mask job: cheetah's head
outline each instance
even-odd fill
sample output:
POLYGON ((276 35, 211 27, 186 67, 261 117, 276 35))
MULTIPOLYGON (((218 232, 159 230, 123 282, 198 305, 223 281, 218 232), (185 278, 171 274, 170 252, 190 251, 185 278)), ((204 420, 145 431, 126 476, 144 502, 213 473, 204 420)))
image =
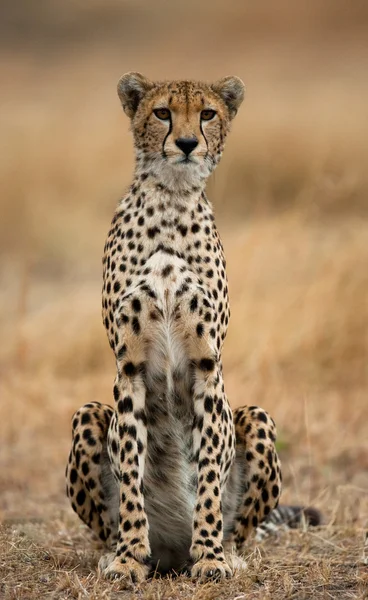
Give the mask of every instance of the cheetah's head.
POLYGON ((227 77, 212 84, 190 81, 152 82, 139 73, 132 72, 123 75, 118 84, 118 93, 125 112, 131 120, 138 163, 145 169, 155 173, 161 182, 172 187, 195 185, 207 179, 220 160, 229 127, 244 97, 244 84, 238 77, 227 77))

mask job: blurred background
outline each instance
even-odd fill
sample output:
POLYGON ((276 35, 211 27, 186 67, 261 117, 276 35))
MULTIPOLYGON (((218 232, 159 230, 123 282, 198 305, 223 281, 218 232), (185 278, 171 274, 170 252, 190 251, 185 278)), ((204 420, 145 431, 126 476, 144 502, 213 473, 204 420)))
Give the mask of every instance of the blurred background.
POLYGON ((224 353, 225 384, 232 405, 259 404, 271 412, 278 424, 280 453, 284 466, 284 500, 314 502, 333 519, 338 519, 340 496, 348 497, 352 507, 347 519, 367 518, 359 503, 368 485, 367 421, 368 347, 368 3, 364 0, 286 1, 181 2, 126 0, 40 0, 36 3, 22 0, 4 5, 0 22, 0 177, 1 181, 0 256, 0 510, 5 518, 44 515, 65 506, 63 472, 70 439, 70 419, 74 410, 89 400, 112 402, 114 363, 101 321, 101 255, 114 208, 130 181, 134 162, 129 125, 117 99, 116 82, 125 71, 136 70, 153 79, 196 78, 211 81, 233 73, 243 78, 247 88, 246 99, 232 127, 224 157, 208 186, 227 255, 232 316, 224 353))

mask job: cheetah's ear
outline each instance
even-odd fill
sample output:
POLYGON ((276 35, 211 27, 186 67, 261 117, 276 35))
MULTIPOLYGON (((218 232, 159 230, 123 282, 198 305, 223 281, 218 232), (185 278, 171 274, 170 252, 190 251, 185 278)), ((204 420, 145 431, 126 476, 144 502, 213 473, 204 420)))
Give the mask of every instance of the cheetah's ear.
POLYGON ((211 87, 215 93, 219 95, 228 107, 230 115, 230 118, 234 118, 244 98, 245 88, 243 81, 239 78, 234 76, 229 76, 214 83, 211 87))
POLYGON ((123 75, 119 80, 117 88, 119 97, 124 110, 128 117, 132 119, 134 116, 140 102, 144 96, 154 85, 154 84, 141 74, 137 72, 130 72, 123 75))

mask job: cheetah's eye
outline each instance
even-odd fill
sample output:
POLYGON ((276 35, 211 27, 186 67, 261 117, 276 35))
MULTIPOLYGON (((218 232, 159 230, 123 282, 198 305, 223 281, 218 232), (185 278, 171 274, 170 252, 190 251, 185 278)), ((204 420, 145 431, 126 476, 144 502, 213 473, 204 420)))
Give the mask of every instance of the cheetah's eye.
POLYGON ((153 111, 156 117, 161 120, 166 120, 170 119, 170 110, 165 108, 158 108, 153 111))
POLYGON ((211 109, 206 109, 201 112, 201 119, 207 121, 211 120, 215 117, 216 113, 216 111, 211 109))

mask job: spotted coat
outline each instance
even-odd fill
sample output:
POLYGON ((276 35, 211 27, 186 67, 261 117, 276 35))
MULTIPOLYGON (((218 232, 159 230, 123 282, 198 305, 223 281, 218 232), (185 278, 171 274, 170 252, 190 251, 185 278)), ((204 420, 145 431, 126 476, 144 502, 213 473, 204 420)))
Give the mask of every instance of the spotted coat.
POLYGON ((275 448, 275 425, 265 411, 254 406, 231 411, 224 388, 221 354, 229 320, 228 286, 223 248, 214 220, 213 210, 205 192, 206 180, 220 159, 230 124, 243 100, 244 84, 233 76, 211 85, 189 81, 152 83, 138 73, 129 73, 121 79, 117 88, 124 110, 131 120, 137 162, 132 185, 117 207, 105 246, 103 262, 103 320, 116 362, 116 377, 113 389, 114 408, 92 402, 76 412, 73 422, 73 445, 67 469, 67 488, 72 507, 111 549, 100 560, 99 569, 106 577, 119 577, 125 585, 144 580, 152 569, 188 569, 193 577, 202 580, 230 577, 236 565, 233 551, 240 551, 249 533, 271 514, 278 502, 281 489, 280 467, 275 448))

